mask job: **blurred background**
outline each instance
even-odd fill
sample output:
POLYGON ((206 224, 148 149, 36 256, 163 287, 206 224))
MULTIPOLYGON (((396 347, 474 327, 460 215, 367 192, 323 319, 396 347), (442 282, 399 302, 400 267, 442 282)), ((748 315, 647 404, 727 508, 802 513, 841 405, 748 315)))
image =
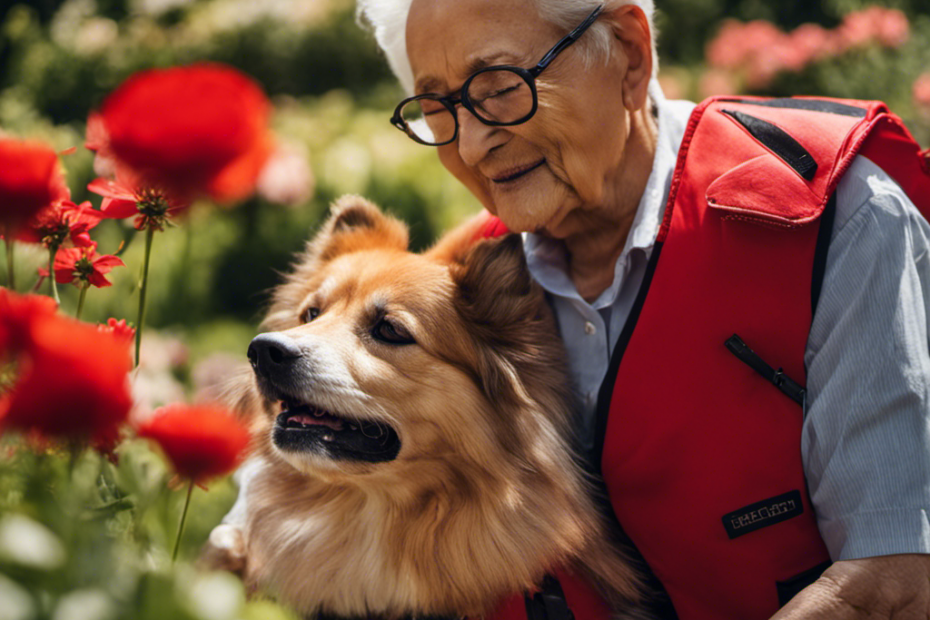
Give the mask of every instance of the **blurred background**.
MULTIPOLYGON (((0 0, 0 132, 45 140, 60 150, 83 146, 87 115, 122 81, 137 70, 208 60, 230 64, 257 79, 275 103, 274 127, 283 147, 260 181, 257 197, 229 209, 198 203, 186 218, 155 238, 142 366, 133 386, 143 409, 194 398, 245 360, 245 350, 257 327, 268 292, 324 217, 329 203, 343 193, 363 194, 410 224, 414 250, 422 247, 481 207, 440 165, 432 149, 415 144, 387 122, 402 94, 370 36, 355 23, 353 0, 0 0)), ((23 452, 17 460, 0 461, 0 505, 19 506, 20 515, 0 518, 0 619, 113 620, 117 603, 134 619, 269 620, 294 617, 266 602, 240 606, 245 594, 231 575, 196 575, 186 563, 169 572, 153 569, 171 542, 183 494, 163 492, 170 473, 154 453, 138 445, 125 451, 108 479, 87 459, 66 471, 63 463, 23 452), (69 480, 61 496, 34 481, 69 480), (90 510, 79 501, 92 492, 107 501, 90 510), (20 471, 38 472, 26 486, 20 471)), ((813 95, 884 100, 900 115, 924 147, 930 146, 930 0, 894 0, 878 6, 862 0, 776 1, 750 0, 657 0, 661 81, 668 97, 698 100, 714 94, 813 95)), ((127 266, 110 272, 113 288, 89 291, 83 318, 96 323, 112 317, 134 320, 143 242, 129 221, 107 220, 93 233, 102 254, 120 253, 127 266)), ((182 558, 191 558, 235 498, 235 489, 226 481, 196 494, 183 541, 182 558)), ((75 202, 101 200, 84 189, 95 176, 92 153, 82 148, 63 158, 75 202)), ((35 282, 37 267, 47 259, 44 249, 21 244, 17 250, 18 282, 35 282)), ((65 286, 63 311, 73 314, 78 290, 65 286)))
MULTIPOLYGON (((232 357, 242 359, 269 290, 319 222, 332 199, 347 192, 363 194, 410 223, 414 248, 420 248, 480 207, 440 166, 432 150, 415 144, 387 123, 394 106, 402 96, 370 36, 356 24, 353 0, 32 0, 26 3, 0 0, 0 129, 11 134, 46 139, 60 149, 82 145, 87 114, 127 76, 141 69, 210 60, 231 64, 255 78, 273 99, 276 109, 274 125, 287 154, 263 179, 258 196, 229 210, 200 204, 184 222, 156 237, 148 320, 164 336, 157 355, 169 373, 151 392, 168 402, 224 369, 232 357)), ((657 0, 662 84, 669 97, 699 100, 713 94, 749 93, 767 95, 809 94, 886 100, 925 147, 930 144, 930 0, 895 0, 878 6, 862 0, 822 0, 815 2, 744 0, 657 0)), ((135 317, 134 289, 143 246, 126 222, 106 221, 99 237, 101 253, 113 253, 123 242, 126 268, 113 271, 114 288, 89 293, 85 318, 135 317)), ((94 175, 92 154, 82 148, 64 159, 75 201, 101 200, 84 189, 94 175)), ((30 281, 45 253, 36 248, 31 260, 20 260, 23 281, 30 281)), ((76 290, 70 287, 63 303, 66 311, 75 304, 76 290)))

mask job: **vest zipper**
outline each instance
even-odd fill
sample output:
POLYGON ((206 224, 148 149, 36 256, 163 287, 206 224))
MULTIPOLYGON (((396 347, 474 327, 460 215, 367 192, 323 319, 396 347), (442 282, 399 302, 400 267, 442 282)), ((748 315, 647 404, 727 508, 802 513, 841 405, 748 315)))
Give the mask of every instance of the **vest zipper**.
POLYGON ((806 389, 793 380, 784 373, 782 368, 774 369, 768 364, 743 341, 738 335, 734 334, 724 344, 736 357, 748 365, 759 374, 774 385, 787 396, 803 407, 806 393, 806 389))

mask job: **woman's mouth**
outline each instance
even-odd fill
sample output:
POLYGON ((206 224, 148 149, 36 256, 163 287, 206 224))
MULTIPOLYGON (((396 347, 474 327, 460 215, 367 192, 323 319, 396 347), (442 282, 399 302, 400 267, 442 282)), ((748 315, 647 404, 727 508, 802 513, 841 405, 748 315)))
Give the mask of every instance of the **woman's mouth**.
POLYGON ((498 176, 490 178, 494 183, 501 184, 510 182, 522 177, 541 166, 547 161, 544 158, 535 163, 507 170, 498 176))

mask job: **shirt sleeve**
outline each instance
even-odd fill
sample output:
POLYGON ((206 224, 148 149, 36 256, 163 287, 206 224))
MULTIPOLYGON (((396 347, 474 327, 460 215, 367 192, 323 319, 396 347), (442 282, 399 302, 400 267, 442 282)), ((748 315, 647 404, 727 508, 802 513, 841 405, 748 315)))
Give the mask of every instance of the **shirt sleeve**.
POLYGON ((836 220, 828 252, 823 286, 805 354, 808 388, 801 447, 804 466, 821 533, 834 561, 900 553, 930 553, 930 354, 928 350, 927 310, 930 298, 930 227, 898 185, 872 162, 858 156, 838 187, 836 220))

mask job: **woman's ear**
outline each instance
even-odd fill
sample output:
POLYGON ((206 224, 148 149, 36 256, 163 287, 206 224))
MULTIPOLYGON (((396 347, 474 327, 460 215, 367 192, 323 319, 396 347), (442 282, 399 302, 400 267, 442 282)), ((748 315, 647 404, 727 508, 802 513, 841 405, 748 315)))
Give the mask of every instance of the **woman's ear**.
POLYGON ((648 85, 653 73, 653 54, 652 33, 648 19, 641 7, 634 5, 624 5, 608 12, 605 16, 606 23, 610 25, 614 43, 612 51, 615 54, 622 53, 626 66, 622 82, 624 107, 631 112, 637 111, 645 106, 648 99, 648 85))

